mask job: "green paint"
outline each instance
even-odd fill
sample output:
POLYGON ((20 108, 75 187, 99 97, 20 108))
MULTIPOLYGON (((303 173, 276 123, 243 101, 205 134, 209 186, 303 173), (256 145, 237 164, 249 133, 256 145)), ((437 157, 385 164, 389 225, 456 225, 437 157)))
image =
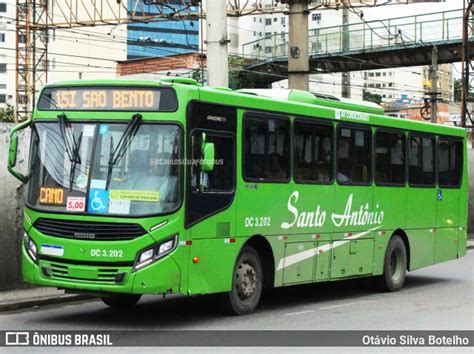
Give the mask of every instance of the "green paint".
MULTIPOLYGON (((143 122, 179 123, 186 133, 186 111, 191 100, 237 107, 236 148, 236 175, 235 192, 231 205, 188 228, 184 228, 187 183, 182 176, 178 183, 182 192, 183 201, 177 210, 156 216, 136 217, 38 211, 26 206, 25 229, 40 251, 43 244, 64 247, 64 255, 44 257, 35 263, 23 248, 23 274, 25 282, 40 285, 83 290, 123 293, 178 293, 189 295, 230 291, 233 267, 241 247, 255 235, 261 235, 268 240, 274 260, 274 285, 279 286, 382 274, 385 250, 392 234, 396 231, 406 236, 409 248, 409 270, 415 269, 466 255, 467 197, 467 157, 464 153, 461 188, 422 188, 405 185, 393 187, 375 185, 357 186, 340 185, 335 181, 324 185, 297 183, 291 178, 288 183, 267 183, 243 180, 242 145, 244 112, 249 111, 276 112, 292 121, 297 117, 316 118, 336 127, 341 121, 369 126, 373 134, 378 127, 394 128, 404 131, 419 131, 435 135, 452 136, 463 140, 466 149, 465 133, 463 129, 384 117, 378 108, 313 98, 305 92, 294 92, 289 101, 279 101, 240 92, 200 87, 192 80, 167 80, 161 81, 77 81, 57 84, 56 86, 83 86, 172 87, 176 92, 179 104, 176 112, 140 112, 143 122), (139 224, 145 231, 145 235, 131 240, 101 241, 50 236, 37 230, 34 223, 40 218, 54 219, 59 222, 80 221, 139 224), (138 253, 178 233, 180 245, 169 254, 137 271, 132 269, 138 253), (98 270, 111 269, 112 274, 124 273, 123 280, 118 283, 98 270), (52 277, 42 273, 41 266, 53 271, 52 277), (442 190, 443 199, 436 198, 438 189, 442 190)), ((136 112, 94 112, 66 111, 67 119, 71 121, 102 121, 127 123, 136 112)), ((57 112, 34 110, 33 121, 57 122, 57 112)), ((201 147, 205 158, 215 160, 217 150, 213 143, 206 143, 201 147)), ((16 142, 13 138, 8 167, 17 178, 19 173, 14 171, 16 142)), ((202 171, 213 174, 217 166, 203 165, 202 171)), ((114 191, 109 196, 113 200, 120 191, 114 191)), ((18 129, 25 128, 26 124, 12 130, 12 137, 18 129)), ((144 198, 151 204, 156 198, 151 198, 144 198)), ((159 200, 167 198, 160 191, 159 200)), ((144 146, 147 142, 135 142, 144 146)), ((184 153, 190 147, 183 146, 184 153)))

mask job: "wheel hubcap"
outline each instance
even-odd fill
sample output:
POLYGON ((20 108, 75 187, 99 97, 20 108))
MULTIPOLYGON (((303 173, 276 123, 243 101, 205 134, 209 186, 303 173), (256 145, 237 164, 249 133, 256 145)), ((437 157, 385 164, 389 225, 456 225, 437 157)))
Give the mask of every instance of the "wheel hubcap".
POLYGON ((254 293, 257 286, 257 274, 255 270, 251 265, 246 262, 242 262, 238 267, 235 276, 235 283, 239 298, 244 299, 250 297, 254 293))

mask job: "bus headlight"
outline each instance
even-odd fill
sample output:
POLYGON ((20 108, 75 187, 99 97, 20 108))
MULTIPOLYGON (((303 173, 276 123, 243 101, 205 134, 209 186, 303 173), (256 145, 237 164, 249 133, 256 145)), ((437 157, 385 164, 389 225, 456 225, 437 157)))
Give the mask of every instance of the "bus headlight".
POLYGON ((176 247, 178 243, 178 235, 174 235, 172 238, 168 239, 140 252, 137 256, 133 269, 133 271, 139 270, 163 257, 173 251, 176 247))
POLYGON ((32 259, 32 260, 36 262, 37 260, 37 247, 35 243, 29 236, 25 231, 23 236, 25 248, 26 248, 27 252, 32 259))

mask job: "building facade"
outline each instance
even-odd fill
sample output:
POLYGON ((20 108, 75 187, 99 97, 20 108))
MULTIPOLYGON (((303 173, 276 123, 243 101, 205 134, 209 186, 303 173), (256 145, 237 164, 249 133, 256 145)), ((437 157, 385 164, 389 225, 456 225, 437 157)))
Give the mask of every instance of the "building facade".
MULTIPOLYGON (((199 51, 199 20, 183 20, 161 19, 156 21, 146 23, 132 22, 127 25, 127 59, 136 59, 150 57, 159 57, 187 53, 199 51)), ((178 12, 184 8, 180 1, 172 1, 169 7, 162 7, 166 13, 178 12)), ((158 14, 157 6, 151 2, 143 1, 142 5, 147 14, 158 14)), ((128 0, 129 9, 137 1, 128 0)), ((192 11, 196 12, 200 10, 196 5, 192 11)))
POLYGON ((15 40, 16 32, 14 19, 16 14, 16 8, 13 2, 0 1, 0 108, 4 107, 8 104, 13 106, 15 103, 15 52, 15 48, 16 44, 15 40))

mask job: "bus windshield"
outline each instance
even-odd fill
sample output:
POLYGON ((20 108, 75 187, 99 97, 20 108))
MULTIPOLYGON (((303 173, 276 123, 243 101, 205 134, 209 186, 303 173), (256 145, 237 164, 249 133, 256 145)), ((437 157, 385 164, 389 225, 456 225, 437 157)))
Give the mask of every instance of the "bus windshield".
POLYGON ((64 126, 57 122, 35 122, 33 131, 30 170, 28 182, 27 202, 30 207, 44 211, 133 216, 154 215, 168 213, 179 207, 181 198, 180 191, 181 170, 179 162, 182 154, 182 130, 177 124, 161 124, 141 123, 129 142, 112 165, 109 160, 127 128, 128 123, 109 123, 67 122, 64 126), (70 138, 64 139, 67 134, 70 138))

